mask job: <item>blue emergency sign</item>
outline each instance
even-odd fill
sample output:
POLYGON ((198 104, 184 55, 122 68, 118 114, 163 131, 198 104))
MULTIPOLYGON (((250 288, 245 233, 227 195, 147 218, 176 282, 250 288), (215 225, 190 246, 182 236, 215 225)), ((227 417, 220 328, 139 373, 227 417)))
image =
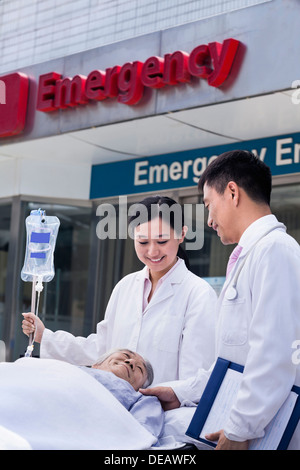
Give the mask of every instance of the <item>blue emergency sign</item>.
POLYGON ((140 193, 190 187, 195 187, 201 175, 209 163, 217 156, 224 152, 237 149, 250 150, 270 167, 273 176, 300 173, 300 132, 286 135, 265 138, 209 147, 140 158, 116 162, 94 165, 91 174, 90 199, 104 198, 114 196, 136 194, 140 193))

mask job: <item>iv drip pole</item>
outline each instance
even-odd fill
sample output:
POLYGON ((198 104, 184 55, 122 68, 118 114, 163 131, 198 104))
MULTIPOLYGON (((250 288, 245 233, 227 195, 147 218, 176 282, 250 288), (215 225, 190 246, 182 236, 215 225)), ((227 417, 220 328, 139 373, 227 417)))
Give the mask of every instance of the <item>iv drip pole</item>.
POLYGON ((54 216, 46 216, 46 212, 40 209, 35 211, 31 211, 30 216, 26 218, 26 224, 27 240, 24 264, 23 268, 21 272, 21 277, 23 281, 32 281, 31 306, 31 311, 35 316, 34 332, 29 335, 29 343, 25 353, 25 357, 31 357, 34 347, 36 332, 36 320, 38 316, 40 294, 43 289, 43 282, 48 282, 52 280, 54 276, 53 256, 57 234, 59 228, 60 222, 58 218, 54 216))

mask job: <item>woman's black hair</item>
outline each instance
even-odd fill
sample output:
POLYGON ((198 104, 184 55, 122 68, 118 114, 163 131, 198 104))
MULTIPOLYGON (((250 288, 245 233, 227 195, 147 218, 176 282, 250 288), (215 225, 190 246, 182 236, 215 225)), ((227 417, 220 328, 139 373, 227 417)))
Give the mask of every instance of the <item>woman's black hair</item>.
MULTIPOLYGON (((142 223, 148 222, 157 217, 167 221, 172 229, 177 233, 181 232, 184 225, 184 216, 182 208, 175 200, 165 196, 156 195, 147 197, 138 203, 135 213, 129 218, 129 225, 131 225, 134 221, 138 219, 136 226, 142 223), (139 204, 146 208, 146 211, 138 209, 139 204), (165 208, 170 210, 162 210, 165 208)), ((186 251, 179 245, 177 256, 183 259, 188 269, 189 269, 190 265, 186 251)))

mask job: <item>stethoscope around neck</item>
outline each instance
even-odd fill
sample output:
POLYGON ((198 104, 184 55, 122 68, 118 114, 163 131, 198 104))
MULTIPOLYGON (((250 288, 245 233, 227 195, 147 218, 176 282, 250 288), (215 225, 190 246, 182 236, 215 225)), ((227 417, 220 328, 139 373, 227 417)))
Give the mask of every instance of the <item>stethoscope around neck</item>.
POLYGON ((238 267, 233 279, 230 284, 226 290, 225 295, 226 300, 232 301, 236 299, 238 297, 237 284, 237 283, 240 273, 244 266, 246 262, 248 257, 251 253, 255 246, 266 236, 274 230, 280 228, 278 227, 282 227, 282 224, 280 224, 268 229, 250 248, 241 263, 238 267))

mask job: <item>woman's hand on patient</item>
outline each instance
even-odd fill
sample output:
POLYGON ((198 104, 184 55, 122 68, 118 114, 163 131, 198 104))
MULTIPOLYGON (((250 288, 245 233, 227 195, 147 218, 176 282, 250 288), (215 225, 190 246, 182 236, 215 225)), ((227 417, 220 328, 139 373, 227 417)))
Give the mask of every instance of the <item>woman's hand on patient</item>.
POLYGON ((180 407, 180 403, 176 395, 171 387, 157 386, 158 387, 154 387, 145 389, 139 389, 140 392, 144 395, 156 396, 160 401, 163 409, 166 411, 180 407))
POLYGON ((45 327, 42 321, 31 312, 27 313, 22 313, 22 314, 24 318, 22 322, 22 327, 23 333, 27 335, 28 336, 35 333, 35 342, 40 343, 42 339, 43 334, 45 327))

